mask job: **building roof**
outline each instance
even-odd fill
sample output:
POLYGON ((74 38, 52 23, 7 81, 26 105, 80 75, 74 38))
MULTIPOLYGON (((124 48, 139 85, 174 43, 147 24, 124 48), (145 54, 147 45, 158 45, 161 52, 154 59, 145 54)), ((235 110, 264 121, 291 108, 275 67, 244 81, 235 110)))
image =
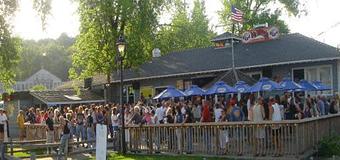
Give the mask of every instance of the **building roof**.
MULTIPOLYGON (((65 82, 61 85, 56 87, 55 90, 60 90, 71 89, 75 86, 80 88, 84 88, 84 80, 74 80, 65 82)), ((94 86, 101 85, 107 83, 107 79, 106 75, 102 74, 96 74, 93 78, 92 85, 94 86)))
MULTIPOLYGON (((248 44, 238 43, 234 44, 235 62, 236 69, 241 69, 288 64, 332 60, 340 58, 340 55, 336 48, 307 37, 297 33, 282 36, 275 40, 259 43, 248 44)), ((174 52, 160 57, 154 58, 149 62, 147 62, 136 69, 129 69, 124 72, 124 77, 125 81, 139 80, 146 79, 167 77, 176 76, 223 71, 230 70, 232 66, 231 55, 231 48, 220 48, 209 47, 205 48, 201 48, 191 49, 179 52, 174 52)), ((119 76, 114 73, 113 78, 113 82, 118 82, 119 76)))
POLYGON ((239 37, 234 34, 229 32, 225 32, 225 33, 218 35, 211 40, 213 42, 219 41, 232 38, 237 39, 241 39, 239 37))
POLYGON ((98 103, 105 102, 105 100, 100 96, 90 91, 86 90, 81 90, 81 94, 79 95, 78 96, 74 90, 64 90, 62 91, 38 91, 30 92, 31 95, 44 103, 48 105, 54 105, 73 104, 92 103, 98 103))
POLYGON ((210 82, 203 87, 204 88, 209 88, 215 83, 219 81, 222 81, 231 86, 234 86, 237 82, 238 81, 244 81, 246 84, 251 85, 255 84, 257 81, 248 75, 247 75, 239 70, 235 70, 236 74, 237 74, 238 80, 237 80, 233 71, 234 70, 230 70, 226 72, 221 74, 215 78, 210 82))
POLYGON ((62 80, 58 77, 51 73, 45 69, 41 68, 43 69, 41 69, 23 81, 24 82, 32 82, 37 80, 38 79, 52 79, 57 82, 62 82, 62 80))

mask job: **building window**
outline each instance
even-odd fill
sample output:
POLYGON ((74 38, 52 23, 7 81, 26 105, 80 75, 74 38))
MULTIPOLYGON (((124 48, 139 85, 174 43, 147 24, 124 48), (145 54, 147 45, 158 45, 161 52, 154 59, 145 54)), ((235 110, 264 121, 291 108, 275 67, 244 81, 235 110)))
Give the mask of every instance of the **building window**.
POLYGON ((157 95, 166 89, 168 88, 166 87, 155 87, 155 93, 154 91, 156 97, 156 95, 157 95))
POLYGON ((133 85, 126 85, 128 86, 124 86, 123 91, 123 103, 134 103, 135 101, 135 95, 134 91, 135 92, 132 86, 133 85))
POLYGON ((262 78, 262 72, 260 71, 258 72, 254 72, 246 73, 247 75, 251 77, 255 80, 260 80, 258 79, 262 78))
POLYGON ((184 82, 184 90, 189 89, 192 85, 192 81, 190 80, 184 80, 183 84, 184 82))
POLYGON ((293 69, 293 73, 292 76, 293 74, 293 79, 295 82, 299 82, 300 80, 305 79, 304 69, 293 69))
POLYGON ((319 68, 319 73, 318 73, 320 78, 319 80, 324 84, 329 85, 327 86, 332 86, 332 72, 331 67, 323 67, 319 68))
MULTIPOLYGON (((332 80, 333 75, 332 74, 332 70, 331 66, 327 65, 329 66, 322 66, 308 67, 295 69, 291 70, 293 71, 293 75, 294 81, 298 81, 297 82, 302 79, 304 79, 308 81, 320 81, 324 84, 333 87, 332 82, 333 78, 332 80)), ((330 92, 332 91, 323 91, 323 93, 328 94, 332 93, 330 92)))

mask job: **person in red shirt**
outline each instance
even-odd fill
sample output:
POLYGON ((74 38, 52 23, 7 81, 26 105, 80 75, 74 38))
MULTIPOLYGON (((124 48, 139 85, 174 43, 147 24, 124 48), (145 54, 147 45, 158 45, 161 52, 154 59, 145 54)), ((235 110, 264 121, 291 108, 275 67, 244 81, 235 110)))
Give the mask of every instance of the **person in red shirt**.
MULTIPOLYGON (((204 99, 203 104, 203 108, 201 121, 202 123, 211 122, 212 120, 211 114, 210 111, 210 105, 209 101, 205 101, 204 99)), ((211 130, 208 129, 210 128, 204 128, 202 129, 203 133, 203 141, 205 145, 206 143, 206 149, 209 153, 210 152, 211 146, 211 130)))
POLYGON ((209 101, 207 101, 203 100, 203 108, 201 122, 211 122, 211 118, 212 120, 210 110, 210 105, 209 101))

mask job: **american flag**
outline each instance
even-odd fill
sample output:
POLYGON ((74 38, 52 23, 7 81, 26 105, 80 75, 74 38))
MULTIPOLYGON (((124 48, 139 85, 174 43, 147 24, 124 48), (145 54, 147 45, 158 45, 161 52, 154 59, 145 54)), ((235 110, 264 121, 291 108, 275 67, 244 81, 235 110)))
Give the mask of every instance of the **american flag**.
POLYGON ((236 22, 242 22, 243 20, 243 12, 235 7, 236 6, 232 6, 231 8, 231 12, 232 14, 231 19, 236 22))

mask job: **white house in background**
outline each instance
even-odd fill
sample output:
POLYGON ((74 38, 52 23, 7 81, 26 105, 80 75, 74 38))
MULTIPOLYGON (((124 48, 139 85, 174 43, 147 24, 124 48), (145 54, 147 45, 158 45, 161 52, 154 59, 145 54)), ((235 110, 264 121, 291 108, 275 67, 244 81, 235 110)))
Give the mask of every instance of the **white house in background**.
MULTIPOLYGON (((44 85, 48 90, 52 90, 56 87, 62 84, 62 80, 48 71, 44 69, 40 69, 39 71, 35 73, 25 80, 23 81, 17 81, 13 88, 16 91, 27 91, 36 85, 44 85)), ((1 85, 0 88, 0 93, 3 93, 3 90, 1 85)))

